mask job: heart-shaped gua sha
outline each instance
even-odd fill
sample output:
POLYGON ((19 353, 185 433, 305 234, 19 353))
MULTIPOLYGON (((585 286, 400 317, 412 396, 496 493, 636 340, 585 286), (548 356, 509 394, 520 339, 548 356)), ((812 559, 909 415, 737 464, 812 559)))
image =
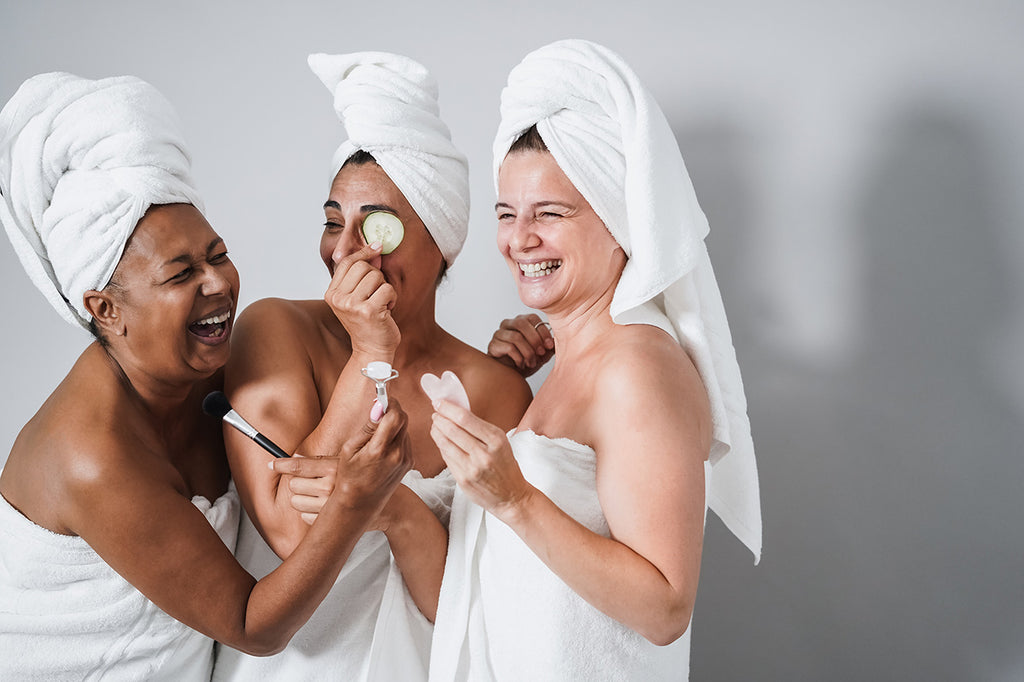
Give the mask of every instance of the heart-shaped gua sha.
POLYGON ((426 373, 421 377, 420 384, 422 389, 432 401, 447 400, 469 411, 470 407, 468 396, 459 378, 451 371, 444 371, 440 378, 430 373, 426 373))

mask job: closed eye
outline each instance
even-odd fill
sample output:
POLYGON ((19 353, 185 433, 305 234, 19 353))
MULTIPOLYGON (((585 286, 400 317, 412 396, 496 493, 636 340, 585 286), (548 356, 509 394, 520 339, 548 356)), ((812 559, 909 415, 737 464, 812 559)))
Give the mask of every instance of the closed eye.
POLYGON ((216 254, 208 259, 208 262, 212 264, 219 264, 228 261, 228 251, 223 251, 223 252, 216 254))

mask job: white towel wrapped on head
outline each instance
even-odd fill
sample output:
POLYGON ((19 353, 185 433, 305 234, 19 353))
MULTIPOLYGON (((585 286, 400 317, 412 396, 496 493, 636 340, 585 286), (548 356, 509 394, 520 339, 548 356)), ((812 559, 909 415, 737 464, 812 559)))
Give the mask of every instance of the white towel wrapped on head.
POLYGON ((148 83, 130 76, 91 80, 56 72, 36 76, 24 82, 0 114, 0 220, 32 281, 66 320, 87 327, 91 318, 83 303, 84 292, 103 289, 109 282, 136 225, 151 205, 187 203, 203 208, 190 176, 190 156, 184 144, 177 116, 165 98, 148 83))
POLYGON ((699 205, 673 133, 660 108, 629 66, 616 54, 600 45, 580 40, 564 40, 543 47, 529 54, 511 72, 501 98, 501 120, 494 144, 495 184, 501 163, 517 138, 534 124, 559 167, 597 213, 629 258, 610 304, 612 317, 619 324, 646 323, 661 327, 676 338, 692 357, 708 392, 713 422, 713 441, 708 489, 708 505, 759 560, 761 548, 761 515, 757 472, 742 382, 721 297, 703 240, 709 225, 699 205))
POLYGON ((369 152, 410 203, 439 248, 448 266, 452 265, 463 245, 468 231, 469 207, 468 165, 465 156, 453 145, 448 127, 439 117, 437 84, 426 68, 408 57, 382 52, 362 52, 342 55, 312 54, 308 65, 334 96, 335 109, 345 128, 348 138, 335 153, 332 166, 332 179, 351 155, 360 150, 369 152))

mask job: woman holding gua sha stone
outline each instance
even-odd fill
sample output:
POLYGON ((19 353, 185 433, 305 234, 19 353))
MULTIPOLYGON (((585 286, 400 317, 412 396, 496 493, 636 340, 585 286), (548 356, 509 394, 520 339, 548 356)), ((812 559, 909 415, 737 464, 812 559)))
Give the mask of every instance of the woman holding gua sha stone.
MULTIPOLYGON (((522 302, 548 316, 556 348, 553 368, 513 434, 446 400, 437 401, 432 434, 458 485, 451 512, 449 548, 431 654, 430 679, 439 682, 505 680, 679 680, 688 677, 690 620, 700 571, 705 501, 758 558, 762 542, 756 469, 743 390, 722 304, 703 240, 708 230, 667 120, 629 66, 605 47, 574 39, 539 48, 512 70, 501 98, 501 119, 494 146, 498 245, 512 273, 522 302)), ((490 348, 525 369, 541 337, 523 320, 503 325, 490 348)))
MULTIPOLYGON (((475 412, 506 429, 516 425, 531 397, 527 384, 516 372, 446 333, 435 320, 435 288, 463 245, 468 223, 468 167, 438 115, 436 83, 423 66, 405 57, 383 53, 310 56, 310 67, 329 89, 348 137, 335 154, 320 254, 332 277, 323 300, 297 301, 270 299, 251 304, 239 317, 225 384, 231 403, 282 448, 300 455, 336 451, 361 430, 368 405, 380 416, 375 384, 362 371, 383 381, 385 362, 398 372, 385 386, 392 406, 399 402, 407 414, 414 469, 392 496, 374 527, 357 545, 329 595, 283 653, 260 660, 221 648, 213 679, 274 679, 425 680, 430 639, 447 545, 447 515, 454 486, 430 434, 432 406, 419 384, 420 376, 452 370, 462 379, 475 412)), ((237 556, 257 576, 278 566, 315 523, 324 498, 335 486, 347 485, 333 457, 275 460, 268 469, 268 456, 240 433, 224 431, 229 460, 247 515, 240 529, 237 556)))

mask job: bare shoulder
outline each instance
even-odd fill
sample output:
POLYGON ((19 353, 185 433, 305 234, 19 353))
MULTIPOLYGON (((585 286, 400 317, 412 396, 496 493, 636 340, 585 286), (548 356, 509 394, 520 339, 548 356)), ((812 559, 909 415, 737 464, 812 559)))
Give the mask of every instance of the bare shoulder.
POLYGON ((300 367, 312 356, 319 354, 324 344, 323 325, 321 309, 326 307, 322 301, 294 301, 276 298, 267 298, 255 302, 246 307, 239 315, 232 334, 232 348, 227 367, 228 382, 234 384, 255 372, 262 375, 263 368, 287 366, 300 367))
POLYGON ((617 391, 641 388, 645 391, 666 388, 676 392, 680 389, 697 389, 703 394, 703 386, 695 366, 685 350, 667 333, 655 327, 647 325, 624 325, 615 327, 615 331, 607 336, 594 363, 598 386, 602 393, 610 389, 617 391))
POLYGON ((648 325, 619 326, 606 339, 594 361, 594 415, 598 418, 595 427, 599 430, 618 429, 625 425, 642 423, 653 427, 658 423, 695 432, 702 439, 710 429, 710 409, 706 391, 695 365, 682 347, 664 331, 648 325))
POLYGON ((473 412, 482 418, 507 430, 517 425, 533 397, 529 384, 518 372, 500 363, 490 356, 456 339, 456 351, 457 359, 452 368, 459 377, 467 391, 473 412))
POLYGON ((238 316, 234 329, 232 341, 234 345, 244 345, 299 338, 309 338, 314 336, 321 321, 322 309, 326 307, 323 301, 307 300, 290 300, 278 298, 266 298, 254 302, 246 307, 238 316))
POLYGON ((84 400, 72 391, 58 391, 26 426, 12 451, 10 489, 5 485, 4 492, 11 503, 36 524, 58 533, 77 535, 83 520, 93 513, 100 503, 107 505, 117 500, 122 493, 142 485, 157 486, 185 494, 184 482, 171 465, 152 450, 151 444, 136 436, 130 423, 114 424, 111 415, 124 413, 101 387, 84 400))

